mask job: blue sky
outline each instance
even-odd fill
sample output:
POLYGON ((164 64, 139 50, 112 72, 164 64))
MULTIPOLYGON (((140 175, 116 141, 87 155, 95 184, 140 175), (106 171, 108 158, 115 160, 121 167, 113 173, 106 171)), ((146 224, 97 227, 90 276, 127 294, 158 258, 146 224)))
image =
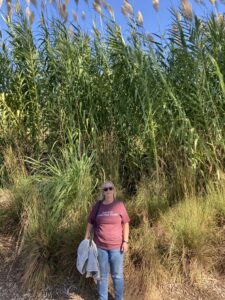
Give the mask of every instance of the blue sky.
MULTIPOLYGON (((159 12, 155 11, 152 5, 152 0, 130 0, 129 2, 134 8, 136 14, 139 10, 142 12, 144 23, 144 28, 146 32, 151 33, 163 34, 164 32, 169 26, 171 22, 171 16, 169 10, 171 7, 178 8, 180 1, 178 0, 159 0, 159 12)), ((84 30, 91 30, 93 19, 95 19, 98 27, 101 29, 104 25, 105 21, 100 19, 99 15, 95 13, 92 7, 92 1, 90 0, 88 5, 84 0, 80 0, 77 7, 75 0, 70 0, 68 4, 69 20, 72 20, 72 10, 76 11, 79 23, 84 30), (81 19, 82 12, 85 12, 86 16, 85 20, 81 19)), ((126 32, 127 24, 127 20, 121 11, 121 7, 123 4, 123 0, 108 0, 107 3, 112 6, 115 12, 115 17, 118 24, 120 24, 124 32, 126 32)), ((203 4, 197 4, 198 1, 190 0, 194 12, 198 15, 203 16, 210 13, 211 11, 215 9, 209 0, 202 0, 203 4)), ((37 8, 36 9, 31 0, 29 6, 31 11, 33 11, 35 15, 35 20, 33 25, 33 29, 36 30, 39 19, 41 8, 41 0, 36 0, 37 4, 37 8)), ((57 16, 57 11, 52 5, 48 4, 49 0, 45 0, 47 4, 47 14, 57 16)), ((217 0, 217 8, 220 13, 225 13, 225 6, 222 1, 217 0)), ((3 16, 6 12, 6 0, 3 0, 3 4, 0 11, 3 16)), ((5 25, 1 17, 0 18, 0 27, 1 31, 4 31, 5 25)), ((19 0, 20 4, 26 9, 28 3, 24 0, 19 0)), ((15 1, 11 2, 15 4, 15 1)))

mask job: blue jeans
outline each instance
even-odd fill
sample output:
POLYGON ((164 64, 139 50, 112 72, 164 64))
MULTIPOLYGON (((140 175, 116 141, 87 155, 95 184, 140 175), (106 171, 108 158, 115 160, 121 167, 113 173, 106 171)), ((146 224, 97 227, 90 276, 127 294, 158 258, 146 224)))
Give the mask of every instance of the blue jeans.
POLYGON ((108 300, 108 281, 109 267, 110 265, 110 270, 113 282, 115 298, 115 300, 123 300, 124 281, 123 274, 123 256, 124 258, 123 252, 120 251, 120 249, 107 250, 98 248, 98 255, 100 270, 100 279, 97 284, 99 297, 99 300, 108 300))

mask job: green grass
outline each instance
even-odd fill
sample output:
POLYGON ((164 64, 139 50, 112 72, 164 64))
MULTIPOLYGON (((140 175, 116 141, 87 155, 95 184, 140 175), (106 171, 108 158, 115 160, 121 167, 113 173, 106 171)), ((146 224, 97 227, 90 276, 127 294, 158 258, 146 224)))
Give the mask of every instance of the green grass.
POLYGON ((60 162, 53 157, 46 164, 32 160, 32 165, 35 171, 39 170, 39 174, 34 174, 28 177, 17 177, 16 183, 11 187, 12 198, 8 206, 0 216, 0 222, 4 224, 6 219, 12 218, 19 228, 17 232, 19 243, 18 254, 22 259, 24 263, 24 267, 22 281, 25 288, 32 287, 35 292, 44 287, 51 281, 53 277, 60 269, 64 271, 60 273, 68 274, 74 267, 74 253, 79 241, 83 238, 88 209, 90 209, 92 189, 95 183, 92 178, 90 171, 92 164, 91 158, 84 155, 80 155, 75 144, 70 144, 72 145, 62 151, 60 162), (63 269, 60 268, 60 261, 63 269), (62 261, 58 257, 64 258, 62 261))
MULTIPOLYGON (((169 30, 168 37, 159 39, 154 42, 149 40, 142 27, 130 19, 130 30, 126 39, 117 24, 112 20, 107 21, 105 34, 95 30, 93 35, 84 34, 78 25, 74 25, 74 33, 68 32, 67 24, 57 20, 42 23, 38 28, 39 35, 32 31, 27 19, 20 13, 14 21, 8 23, 9 40, 0 47, 0 65, 5 71, 5 77, 0 82, 1 141, 0 158, 3 163, 5 150, 11 148, 22 160, 26 155, 37 160, 45 160, 50 153, 58 157, 62 148, 67 146, 71 133, 80 139, 80 151, 94 156, 94 171, 98 178, 111 177, 131 193, 135 191, 137 185, 142 178, 151 176, 156 181, 163 179, 170 182, 171 201, 176 201, 191 192, 202 191, 219 169, 223 170, 224 136, 224 119, 223 115, 224 89, 223 78, 225 65, 223 61, 224 38, 223 23, 217 21, 213 15, 204 21, 197 18, 190 20, 185 19, 181 22, 172 14, 172 26, 177 26, 177 31, 169 30)), ((8 167, 5 161, 2 174, 7 174, 4 169, 8 167)), ((29 170, 30 166, 28 162, 25 167, 29 170)))

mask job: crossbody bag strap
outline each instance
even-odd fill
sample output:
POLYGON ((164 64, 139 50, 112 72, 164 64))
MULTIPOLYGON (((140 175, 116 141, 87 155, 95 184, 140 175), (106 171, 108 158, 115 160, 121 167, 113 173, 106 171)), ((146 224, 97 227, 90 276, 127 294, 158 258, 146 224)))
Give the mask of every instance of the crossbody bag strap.
POLYGON ((102 200, 100 200, 99 199, 97 208, 94 219, 94 223, 91 231, 90 236, 89 246, 91 246, 93 240, 95 227, 96 225, 96 219, 102 202, 102 200))

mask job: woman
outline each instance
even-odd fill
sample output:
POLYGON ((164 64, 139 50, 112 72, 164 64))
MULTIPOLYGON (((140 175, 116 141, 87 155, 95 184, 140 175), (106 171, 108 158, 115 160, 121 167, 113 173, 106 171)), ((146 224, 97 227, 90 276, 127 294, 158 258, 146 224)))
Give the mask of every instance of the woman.
POLYGON ((123 202, 115 200, 115 187, 111 181, 106 181, 102 186, 102 201, 96 203, 93 208, 88 218, 88 223, 85 235, 85 239, 89 238, 94 224, 94 242, 96 243, 98 250, 98 255, 100 271, 100 279, 97 284, 98 288, 99 300, 108 300, 108 283, 109 265, 110 269, 114 288, 115 300, 122 300, 123 298, 124 283, 123 272, 123 263, 124 255, 128 250, 129 224, 130 220, 123 202))

